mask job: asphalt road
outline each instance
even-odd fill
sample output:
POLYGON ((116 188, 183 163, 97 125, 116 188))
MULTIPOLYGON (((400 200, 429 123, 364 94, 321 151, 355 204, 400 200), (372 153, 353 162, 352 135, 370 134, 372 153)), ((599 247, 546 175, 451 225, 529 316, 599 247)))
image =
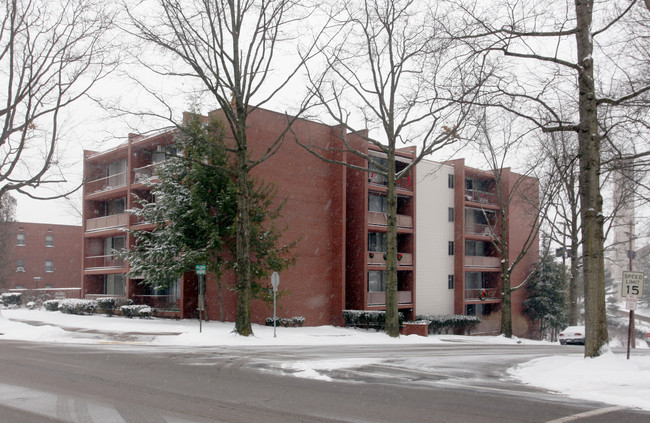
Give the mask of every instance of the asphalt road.
MULTIPOLYGON (((558 347, 458 345, 426 346, 386 346, 223 348, 176 349, 113 345, 94 346, 42 344, 0 340, 0 423, 145 423, 262 422, 266 423, 411 422, 487 423, 528 422, 564 423, 569 422, 650 422, 650 413, 608 405, 571 400, 518 384, 505 378, 504 371, 513 364, 558 351, 558 347), (292 362, 345 358, 367 359, 369 364, 343 370, 323 371, 321 375, 332 380, 326 381, 295 377, 292 362), (433 360, 441 365, 420 369, 411 367, 414 359, 433 360), (384 358, 380 364, 373 359, 384 358)), ((565 352, 578 351, 566 347, 565 352)))

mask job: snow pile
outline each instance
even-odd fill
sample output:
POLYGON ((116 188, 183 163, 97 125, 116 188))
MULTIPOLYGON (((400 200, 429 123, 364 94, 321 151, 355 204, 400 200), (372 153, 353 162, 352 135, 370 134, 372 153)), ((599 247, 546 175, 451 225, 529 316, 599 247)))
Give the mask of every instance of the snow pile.
POLYGON ((610 352, 596 358, 583 358, 583 356, 556 356, 539 358, 517 366, 509 370, 510 375, 521 382, 561 393, 573 398, 595 401, 650 410, 650 355, 631 356, 629 361, 625 355, 616 355, 610 352))

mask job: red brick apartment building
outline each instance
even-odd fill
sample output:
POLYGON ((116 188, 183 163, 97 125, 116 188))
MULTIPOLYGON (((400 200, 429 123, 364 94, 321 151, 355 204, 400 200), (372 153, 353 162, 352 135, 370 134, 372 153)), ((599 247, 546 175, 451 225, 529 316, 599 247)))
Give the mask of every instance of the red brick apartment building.
POLYGON ((5 289, 22 289, 31 290, 35 289, 72 288, 79 288, 81 280, 81 247, 79 243, 82 231, 81 226, 15 222, 11 222, 7 226, 10 233, 8 269, 6 273, 8 284, 5 289))
MULTIPOLYGON (((255 175, 278 186, 277 199, 286 199, 281 224, 286 224, 285 241, 299 240, 296 250, 297 264, 280 273, 280 289, 287 292, 278 303, 278 314, 283 317, 305 316, 307 325, 342 324, 342 309, 383 310, 385 305, 385 262, 384 258, 386 230, 385 182, 380 176, 321 161, 298 145, 291 135, 274 156, 254 169, 255 175)), ((104 296, 125 296, 170 312, 182 318, 195 316, 197 304, 196 274, 187 273, 171 288, 156 291, 141 284, 141 280, 126 278, 129 264, 112 256, 111 250, 131 246, 133 241, 124 228, 151 229, 126 211, 136 206, 133 194, 147 198, 147 189, 141 182, 141 175, 149 175, 156 164, 166 159, 166 154, 174 149, 173 131, 163 131, 147 135, 131 135, 125 144, 104 152, 85 151, 83 207, 83 294, 89 298, 104 296)), ((416 281, 416 232, 416 173, 412 173, 398 183, 398 249, 401 255, 398 273, 398 303, 408 320, 414 318, 420 289, 416 281)), ((248 119, 248 140, 253 160, 266 150, 265 141, 276 138, 284 129, 287 116, 259 108, 248 119)), ((300 119, 294 123, 293 132, 302 142, 321 147, 337 146, 340 128, 300 119)), ((208 313, 213 318, 219 314, 217 299, 216 280, 209 274, 207 279, 208 313)), ((223 300, 225 319, 235 319, 235 296, 231 290, 225 288, 223 300)), ((261 323, 273 313, 262 301, 253 301, 253 322, 261 323)), ((414 148, 405 148, 398 152, 397 167, 405 166, 414 159, 414 148)), ((351 140, 358 148, 381 160, 383 155, 358 138, 351 140)), ((337 159, 365 166, 357 156, 338 154, 337 159)), ((234 283, 234 275, 226 275, 223 286, 234 283)), ((465 312, 459 301, 459 307, 447 312, 465 312)), ((436 213, 425 220, 441 220, 436 213)), ((427 294, 429 286, 425 284, 423 293, 427 294)), ((441 218, 447 219, 447 209, 441 218)))

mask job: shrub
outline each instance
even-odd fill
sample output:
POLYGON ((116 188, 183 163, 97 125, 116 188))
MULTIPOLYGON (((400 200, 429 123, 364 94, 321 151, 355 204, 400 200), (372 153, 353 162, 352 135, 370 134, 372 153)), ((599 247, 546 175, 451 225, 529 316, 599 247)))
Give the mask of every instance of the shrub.
MULTIPOLYGON (((345 326, 363 328, 373 328, 377 330, 384 329, 385 325, 385 311, 355 310, 343 310, 343 314, 345 326)), ((404 320, 404 316, 402 312, 398 313, 399 324, 401 325, 404 320)))
MULTIPOLYGON (((301 316, 295 316, 290 318, 282 318, 276 317, 276 326, 293 327, 302 327, 304 323, 305 318, 301 316)), ((268 317, 265 321, 265 326, 273 326, 273 317, 268 317)))
POLYGON ((143 317, 150 317, 153 313, 153 309, 146 305, 124 305, 120 307, 121 314, 127 318, 131 318, 136 316, 143 317))
POLYGON ((43 305, 46 310, 51 311, 57 311, 59 308, 59 300, 50 300, 43 302, 43 305))
POLYGON ((60 301, 59 306, 59 310, 64 313, 77 315, 92 314, 94 313, 97 307, 97 303, 95 300, 77 299, 68 299, 60 301))
POLYGON ((6 306, 15 305, 19 305, 20 303, 22 294, 20 293, 3 293, 2 296, 2 300, 4 305, 6 306))
MULTIPOLYGON (((274 318, 272 317, 268 317, 267 319, 266 317, 265 324, 267 326, 273 326, 274 324, 274 318)), ((280 324, 280 320, 282 320, 278 317, 275 317, 276 326, 279 326, 280 324)))
POLYGON ((26 308, 27 308, 31 310, 35 309, 37 307, 37 303, 33 301, 31 301, 26 304, 26 308))
POLYGON ((114 314, 116 306, 116 298, 108 297, 100 298, 96 299, 99 311, 99 312, 103 313, 110 317, 114 314))
POLYGON ((291 318, 293 326, 296 327, 302 327, 305 321, 305 318, 301 316, 295 316, 291 318))
POLYGON ((457 315, 418 315, 416 320, 427 321, 429 325, 429 334, 447 334, 451 333, 470 334, 473 329, 481 322, 481 319, 475 316, 457 315))

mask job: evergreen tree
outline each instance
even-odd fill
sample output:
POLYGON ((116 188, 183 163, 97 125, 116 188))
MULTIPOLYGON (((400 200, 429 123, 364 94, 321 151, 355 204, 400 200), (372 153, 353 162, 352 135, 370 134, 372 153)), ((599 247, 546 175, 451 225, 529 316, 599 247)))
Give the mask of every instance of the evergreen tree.
POLYGON ((526 287, 527 291, 528 297, 523 303, 524 307, 523 311, 526 316, 533 321, 538 321, 540 325, 540 336, 542 339, 547 331, 560 330, 566 326, 568 321, 566 294, 563 265, 555 261, 551 255, 547 254, 540 258, 541 263, 531 277, 526 287))

